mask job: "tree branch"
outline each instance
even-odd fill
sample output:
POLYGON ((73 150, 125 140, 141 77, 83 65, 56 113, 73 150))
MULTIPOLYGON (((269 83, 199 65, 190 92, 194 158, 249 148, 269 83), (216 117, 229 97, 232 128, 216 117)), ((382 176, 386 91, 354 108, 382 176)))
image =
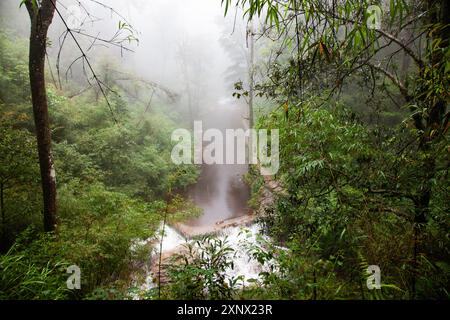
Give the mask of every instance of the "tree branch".
POLYGON ((403 83, 393 74, 379 65, 376 65, 368 61, 366 64, 371 67, 379 71, 389 78, 399 89, 401 94, 402 94, 406 101, 410 101, 413 99, 412 98, 409 94, 407 89, 403 83))

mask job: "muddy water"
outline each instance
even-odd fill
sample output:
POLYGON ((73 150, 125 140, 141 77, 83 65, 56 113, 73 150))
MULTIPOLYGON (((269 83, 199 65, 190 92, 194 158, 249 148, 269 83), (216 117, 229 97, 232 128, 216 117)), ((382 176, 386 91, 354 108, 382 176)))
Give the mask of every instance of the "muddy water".
MULTIPOLYGON (((197 183, 191 191, 190 196, 197 205, 204 211, 200 217, 187 222, 186 224, 192 227, 199 227, 210 226, 227 219, 238 217, 248 214, 249 210, 247 204, 249 196, 249 189, 243 180, 243 175, 248 171, 248 166, 241 164, 215 164, 209 165, 203 164, 201 175, 197 183)), ((218 129, 222 132, 224 140, 224 149, 223 154, 225 160, 226 154, 226 144, 234 143, 226 140, 225 129, 245 128, 246 119, 245 121, 246 111, 245 106, 236 103, 228 99, 223 99, 201 117, 203 125, 203 132, 210 128, 218 129)), ((237 143, 234 144, 235 156, 236 152, 237 143)), ((203 144, 206 146, 209 142, 203 144)))
MULTIPOLYGON (((241 285, 249 285, 248 280, 258 278, 260 273, 268 268, 252 258, 248 250, 252 246, 258 245, 257 238, 261 236, 260 227, 253 223, 254 216, 250 215, 247 203, 249 196, 249 187, 243 182, 243 176, 248 170, 248 165, 235 164, 231 165, 221 164, 207 165, 203 164, 201 175, 197 183, 192 189, 189 196, 203 210, 203 214, 199 217, 190 221, 172 226, 165 225, 164 232, 159 232, 157 237, 150 240, 154 243, 152 260, 144 283, 140 285, 140 289, 144 292, 157 286, 159 244, 163 235, 162 257, 166 259, 176 252, 182 252, 184 246, 192 237, 204 234, 214 233, 222 240, 226 239, 227 243, 234 251, 234 267, 226 271, 227 278, 243 275, 245 280, 241 285)), ((226 143, 232 143, 225 140, 225 129, 246 129, 246 110, 245 106, 232 103, 228 100, 224 100, 208 112, 200 119, 203 123, 203 131, 212 128, 218 129, 222 132, 224 139, 224 156, 225 158, 226 143)), ((137 294, 133 299, 140 299, 137 294)))
MULTIPOLYGON (((251 248, 264 246, 261 241, 267 241, 271 239, 262 235, 259 225, 253 222, 254 216, 250 214, 247 204, 250 192, 248 186, 244 183, 243 176, 248 171, 248 166, 240 164, 218 164, 208 165, 204 164, 200 178, 191 191, 190 197, 204 211, 201 216, 184 223, 171 226, 166 225, 163 232, 158 233, 157 237, 150 240, 154 243, 151 263, 148 267, 145 282, 138 285, 143 292, 157 287, 157 276, 161 269, 161 283, 165 282, 164 270, 158 266, 159 244, 163 243, 162 249, 163 266, 165 260, 175 253, 183 252, 184 245, 188 242, 194 244, 191 239, 196 236, 213 233, 230 247, 234 251, 228 258, 233 259, 234 267, 226 269, 225 274, 228 280, 243 275, 243 280, 237 284, 238 287, 251 285, 250 279, 261 279, 260 272, 269 272, 276 264, 272 261, 261 264, 253 258, 251 248)), ((222 132, 224 139, 224 158, 225 156, 226 144, 232 142, 226 141, 225 130, 230 129, 246 128, 246 107, 233 103, 229 100, 223 100, 202 117, 203 131, 212 128, 218 129, 222 132)), ((135 295, 133 299, 139 299, 139 295, 135 295)))

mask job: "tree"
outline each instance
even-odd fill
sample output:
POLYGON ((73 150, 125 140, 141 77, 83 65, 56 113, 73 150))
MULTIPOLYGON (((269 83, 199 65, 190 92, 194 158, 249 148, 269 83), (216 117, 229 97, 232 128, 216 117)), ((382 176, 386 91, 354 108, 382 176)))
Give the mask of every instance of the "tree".
POLYGON ((249 23, 248 32, 247 30, 249 45, 249 64, 248 69, 249 76, 248 74, 249 82, 249 99, 248 103, 249 123, 249 129, 253 128, 254 124, 254 95, 255 79, 254 81, 255 75, 255 65, 254 61, 255 57, 255 47, 254 30, 253 19, 249 23))
POLYGON ((236 93, 232 94, 239 99, 242 95, 246 102, 248 107, 248 119, 249 127, 253 128, 255 89, 256 67, 255 56, 257 56, 258 48, 255 48, 255 36, 257 31, 253 21, 248 21, 244 31, 242 27, 237 21, 233 21, 233 29, 231 35, 229 33, 228 26, 225 30, 221 40, 221 44, 231 61, 231 65, 227 69, 225 75, 225 80, 231 82, 235 90, 242 90, 246 89, 245 93, 241 94, 236 93), (244 37, 246 41, 242 41, 244 37))
POLYGON ((208 76, 207 71, 205 68, 205 64, 206 58, 202 49, 202 48, 207 46, 201 37, 189 39, 189 42, 186 38, 180 42, 176 53, 179 65, 182 80, 185 88, 184 89, 187 101, 190 125, 193 126, 193 122, 199 114, 199 107, 205 98, 205 94, 207 86, 207 82, 205 80, 208 76))
MULTIPOLYGON (((326 90, 325 103, 332 101, 342 89, 344 81, 352 81, 358 77, 364 79, 365 85, 373 93, 380 79, 383 85, 387 84, 397 89, 397 95, 410 113, 405 120, 412 142, 402 141, 406 146, 396 150, 398 158, 408 155, 412 161, 403 168, 412 184, 400 191, 399 185, 394 183, 375 188, 369 187, 368 196, 379 195, 393 197, 413 203, 414 211, 412 218, 414 230, 412 267, 416 269, 425 225, 433 218, 430 212, 433 184, 439 171, 436 160, 441 149, 438 144, 447 140, 450 114, 448 110, 450 81, 448 58, 450 54, 449 40, 450 24, 450 4, 447 0, 407 1, 376 1, 381 13, 375 26, 371 23, 374 13, 369 9, 375 2, 358 0, 338 1, 328 1, 316 0, 306 1, 290 0, 286 1, 270 0, 222 0, 226 11, 232 3, 245 7, 248 21, 260 16, 265 17, 265 32, 267 37, 276 35, 286 49, 274 54, 278 57, 282 55, 282 51, 296 51, 286 67, 273 63, 268 73, 270 82, 261 90, 268 97, 293 100, 289 105, 304 108, 306 98, 298 93, 297 87, 306 84, 309 94, 314 95, 326 90), (402 54, 406 69, 410 59, 413 64, 407 77, 397 75, 397 62, 402 54), (414 145, 415 151, 410 150, 409 145, 414 145)), ((416 276, 413 271, 411 282, 411 297, 415 298, 416 276)))
POLYGON ((45 61, 48 29, 52 22, 56 7, 53 0, 43 0, 39 3, 35 0, 25 0, 21 2, 25 5, 30 16, 31 27, 29 45, 29 73, 34 119, 37 141, 44 206, 43 209, 45 231, 53 231, 56 229, 57 219, 56 194, 56 174, 53 161, 51 142, 51 133, 49 119, 45 80, 45 61))
MULTIPOLYGON (((99 1, 92 1, 125 21, 119 21, 118 30, 111 39, 106 40, 99 37, 84 33, 80 29, 83 24, 77 29, 71 29, 63 18, 56 6, 56 0, 22 0, 21 5, 25 4, 31 21, 31 27, 29 45, 29 74, 34 118, 38 149, 44 207, 44 231, 55 231, 57 223, 56 188, 56 173, 52 153, 52 143, 49 119, 45 80, 45 62, 48 31, 56 11, 65 26, 64 37, 70 35, 81 55, 70 64, 69 71, 78 59, 85 63, 105 100, 112 115, 113 120, 117 122, 106 92, 112 90, 105 85, 96 74, 85 52, 73 33, 76 33, 92 40, 91 47, 98 41, 106 45, 112 45, 124 50, 130 50, 123 45, 124 41, 130 43, 137 40, 133 35, 133 27, 115 10, 99 1)), ((79 6, 85 10, 87 17, 91 16, 82 3, 78 2, 79 6)), ((57 68, 59 77, 59 61, 60 55, 58 54, 57 68)), ((63 43, 59 48, 62 49, 63 43)))

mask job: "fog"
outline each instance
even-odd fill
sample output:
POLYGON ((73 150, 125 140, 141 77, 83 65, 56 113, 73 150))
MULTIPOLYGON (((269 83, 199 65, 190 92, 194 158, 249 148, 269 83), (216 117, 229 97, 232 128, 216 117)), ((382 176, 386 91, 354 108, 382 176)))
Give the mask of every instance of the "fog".
MULTIPOLYGON (((81 1, 82 6, 75 0, 58 1, 58 11, 68 23, 75 21, 76 29, 89 36, 74 34, 84 50, 98 75, 102 77, 102 71, 99 65, 106 59, 110 63, 114 58, 114 63, 122 70, 156 83, 176 92, 186 99, 186 91, 190 90, 198 105, 202 107, 221 96, 231 95, 231 85, 223 80, 225 71, 237 62, 230 61, 229 54, 224 49, 223 42, 237 36, 241 46, 245 46, 245 33, 240 32, 245 28, 243 19, 234 19, 234 15, 224 16, 220 0, 123 0, 81 1), (120 44, 133 52, 122 49, 117 45, 100 41, 99 39, 110 40, 118 30, 119 22, 130 24, 133 32, 122 31, 118 39, 123 39, 130 35, 139 41, 124 41, 120 44)), ((60 63, 59 67, 61 76, 66 81, 66 73, 70 67, 68 78, 72 75, 72 80, 82 81, 84 76, 88 78, 92 77, 91 73, 81 74, 83 67, 81 59, 72 64, 81 54, 69 35, 64 39, 65 26, 56 12, 49 33, 51 44, 48 50, 52 63, 52 68, 56 69, 56 61, 59 53, 60 63)), ((2 24, 23 36, 29 36, 29 20, 25 6, 19 8, 19 0, 2 0, 0 6, 2 24)), ((245 73, 234 80, 245 80, 245 73)), ((244 54, 241 59, 245 62, 244 54)))
MULTIPOLYGON (((247 68, 246 27, 241 13, 225 16, 220 0, 139 0, 123 1, 119 0, 81 1, 58 1, 58 8, 49 32, 50 45, 48 49, 50 72, 60 75, 55 85, 69 89, 78 86, 78 91, 93 81, 92 74, 80 58, 81 52, 67 30, 65 23, 75 30, 74 35, 101 80, 106 83, 112 79, 118 80, 118 75, 146 81, 155 85, 157 89, 143 86, 136 93, 144 102, 156 92, 155 101, 164 107, 186 115, 188 122, 179 125, 187 126, 195 120, 203 120, 205 129, 216 128, 224 132, 228 128, 241 128, 246 126, 247 110, 245 102, 232 98, 233 82, 246 81, 247 68), (165 96, 164 90, 172 92, 178 97, 172 101, 165 96)), ((204 211, 204 215, 190 224, 201 225, 216 223, 225 219, 247 214, 248 189, 243 182, 243 175, 247 170, 247 165, 204 165, 199 181, 190 191, 190 196, 204 211)), ((17 0, 8 0, 1 4, 2 16, 13 15, 15 19, 1 19, 3 23, 23 36, 28 36, 29 20, 25 7, 19 8, 17 0)), ((126 96, 127 91, 118 93, 126 96)))

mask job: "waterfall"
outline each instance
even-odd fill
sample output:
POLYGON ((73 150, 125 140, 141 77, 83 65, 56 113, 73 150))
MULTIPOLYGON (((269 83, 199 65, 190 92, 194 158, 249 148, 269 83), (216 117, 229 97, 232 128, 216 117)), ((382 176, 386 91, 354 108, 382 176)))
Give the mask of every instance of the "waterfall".
MULTIPOLYGON (((255 259, 251 256, 251 248, 262 245, 260 240, 269 241, 268 237, 261 235, 261 228, 257 223, 250 226, 246 227, 239 226, 233 227, 227 227, 214 236, 222 240, 226 240, 227 245, 234 251, 230 257, 234 263, 234 267, 226 270, 226 278, 231 278, 240 276, 244 276, 244 281, 238 282, 238 287, 244 285, 250 285, 249 279, 259 279, 259 273, 263 271, 268 271, 268 264, 262 265, 255 259)), ((166 225, 164 234, 163 247, 163 254, 173 254, 178 252, 186 243, 195 241, 185 238, 170 226, 166 225)), ((156 275, 149 269, 145 282, 140 287, 140 291, 147 291, 158 286, 155 281, 156 275)), ((156 237, 150 240, 153 245, 152 256, 152 260, 158 259, 159 255, 160 242, 162 231, 162 225, 156 237)))
MULTIPOLYGON (((270 261, 262 265, 253 256, 255 248, 264 247, 264 243, 270 242, 267 236, 262 235, 261 227, 253 221, 255 217, 251 214, 247 204, 250 193, 249 187, 244 183, 242 176, 248 171, 248 164, 235 164, 231 165, 214 164, 210 165, 203 165, 201 175, 195 186, 191 190, 189 195, 196 205, 203 209, 203 215, 195 219, 171 226, 165 225, 162 252, 162 260, 175 254, 182 253, 183 245, 190 241, 197 250, 194 240, 188 239, 207 234, 211 234, 221 240, 226 240, 226 245, 234 249, 229 258, 233 260, 233 267, 225 271, 225 277, 229 279, 241 276, 243 280, 238 282, 236 286, 246 286, 251 284, 250 279, 260 280, 259 273, 272 270, 276 262, 270 261)), ((227 129, 242 128, 244 119, 246 115, 247 106, 237 104, 228 98, 218 100, 218 105, 202 116, 205 129, 212 128, 220 130, 224 133, 227 129)), ((159 254, 162 230, 162 225, 156 237, 148 241, 152 244, 152 262, 147 273, 145 283, 140 287, 141 291, 146 291, 156 287, 159 270, 159 254)))

